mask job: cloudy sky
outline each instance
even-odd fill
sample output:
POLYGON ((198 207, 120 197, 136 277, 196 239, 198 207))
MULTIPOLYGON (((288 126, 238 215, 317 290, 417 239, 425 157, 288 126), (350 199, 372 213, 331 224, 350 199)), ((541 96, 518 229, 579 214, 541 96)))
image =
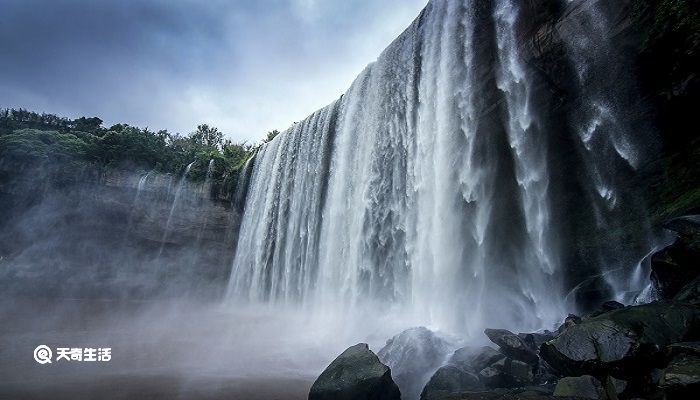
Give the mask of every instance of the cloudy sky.
POLYGON ((187 133, 203 122, 217 126, 235 140, 259 141, 268 130, 285 128, 335 99, 347 89, 356 75, 382 51, 418 14, 428 0, 35 0, 0 0, 0 107, 18 107, 70 117, 99 116, 109 125, 120 122, 138 126, 187 133))

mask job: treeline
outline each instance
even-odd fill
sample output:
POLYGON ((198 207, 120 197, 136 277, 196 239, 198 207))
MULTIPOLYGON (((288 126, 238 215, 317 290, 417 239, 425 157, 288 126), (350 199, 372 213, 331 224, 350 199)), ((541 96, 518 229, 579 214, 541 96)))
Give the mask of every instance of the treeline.
MULTIPOLYGON (((223 133, 216 128, 205 124, 200 125, 190 134, 171 133, 166 130, 153 131, 124 124, 117 124, 106 128, 98 117, 69 119, 50 114, 32 112, 22 109, 0 109, 0 161, 14 165, 40 164, 50 162, 72 167, 121 168, 137 170, 153 170, 165 173, 181 174, 187 165, 194 162, 187 178, 194 181, 204 181, 211 159, 213 169, 211 177, 218 185, 229 187, 235 186, 239 171, 259 146, 246 143, 236 143, 224 138, 223 133)), ((280 132, 272 130, 263 142, 268 142, 280 132)))

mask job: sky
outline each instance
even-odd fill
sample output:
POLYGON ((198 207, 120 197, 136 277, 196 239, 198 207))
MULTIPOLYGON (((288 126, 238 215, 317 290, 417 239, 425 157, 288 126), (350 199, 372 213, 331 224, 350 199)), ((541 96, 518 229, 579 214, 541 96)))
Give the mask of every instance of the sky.
POLYGON ((51 113, 70 118, 98 116, 108 125, 123 123, 155 130, 166 129, 172 132, 189 133, 201 122, 216 126, 234 141, 258 142, 272 129, 283 130, 339 97, 368 63, 374 61, 384 48, 417 17, 426 0, 49 0, 0 0, 0 108, 24 108, 34 111, 51 113))

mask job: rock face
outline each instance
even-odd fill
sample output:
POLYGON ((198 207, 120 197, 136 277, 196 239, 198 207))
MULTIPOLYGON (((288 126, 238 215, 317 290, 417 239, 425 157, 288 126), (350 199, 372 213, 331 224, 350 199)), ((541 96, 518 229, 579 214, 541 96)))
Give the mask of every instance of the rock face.
POLYGON ((539 359, 534 349, 529 346, 521 337, 509 331, 501 329, 486 329, 485 332, 486 336, 493 342, 499 346, 501 352, 510 358, 524 362, 533 365, 537 365, 539 359))
POLYGON ((662 347, 695 336, 700 325, 700 311, 695 307, 683 304, 658 302, 650 304, 616 310, 583 321, 566 329, 557 337, 543 344, 540 351, 542 358, 553 367, 562 373, 570 375, 590 374, 595 375, 607 374, 620 378, 634 378, 640 369, 660 363, 663 356, 662 347))
POLYGON ((482 388, 478 377, 474 374, 456 366, 452 365, 448 365, 440 368, 436 372, 430 379, 428 383, 423 390, 420 397, 421 400, 435 400, 443 398, 448 394, 476 390, 482 388))
POLYGON ((578 377, 567 377, 560 379, 554 391, 554 397, 568 397, 584 399, 591 399, 595 400, 608 398, 602 384, 594 377, 589 375, 585 375, 578 377))
POLYGON ((464 370, 476 373, 489 366, 507 357, 506 356, 493 348, 486 346, 476 348, 474 347, 464 347, 455 351, 448 361, 449 364, 456 365, 464 370))
POLYGON ((673 398, 691 398, 697 395, 700 385, 700 356, 689 354, 681 354, 673 358, 673 359, 663 371, 659 385, 663 389, 673 398))
POLYGON ((401 397, 399 389, 392 379, 390 368, 381 363, 376 355, 369 349, 367 344, 361 343, 347 349, 332 362, 321 374, 312 386, 309 395, 309 400, 399 400, 401 397))
POLYGON ((0 187, 0 242, 0 257, 14 266, 1 277, 0 285, 26 295, 91 298, 146 298, 158 296, 181 296, 185 294, 217 299, 226 286, 236 242, 240 211, 232 201, 217 197, 205 182, 191 182, 174 175, 114 168, 99 173, 91 170, 70 185, 64 187, 48 179, 22 173, 11 185, 0 187), (43 181, 47 187, 36 190, 43 181))
POLYGON ((700 303, 700 276, 699 276, 693 280, 679 291, 674 298, 675 301, 697 304, 700 303))
POLYGON ((379 359, 391 368, 393 377, 402 392, 404 399, 417 399, 430 376, 443 364, 454 347, 447 341, 425 327, 417 327, 406 330, 390 339, 387 343, 378 353, 379 359))
POLYGON ((526 386, 532 383, 534 378, 533 366, 524 362, 506 357, 481 370, 478 375, 481 382, 484 386, 491 388, 502 388, 521 387, 526 386))
POLYGON ((651 264, 651 280, 656 290, 666 299, 670 299, 677 295, 687 284, 697 278, 700 274, 700 223, 697 216, 689 216, 675 219, 666 224, 666 228, 675 232, 678 237, 674 243, 652 255, 651 264))

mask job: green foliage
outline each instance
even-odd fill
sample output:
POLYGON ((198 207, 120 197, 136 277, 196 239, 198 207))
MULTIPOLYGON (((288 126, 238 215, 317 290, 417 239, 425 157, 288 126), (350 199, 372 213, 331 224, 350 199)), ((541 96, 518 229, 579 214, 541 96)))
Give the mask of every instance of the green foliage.
POLYGON ((0 157, 5 157, 17 162, 25 162, 34 163, 46 161, 77 163, 84 160, 88 152, 88 146, 82 139, 75 135, 70 133, 63 133, 56 131, 45 131, 27 128, 14 131, 14 132, 0 136, 0 157))
MULTIPOLYGON (((229 190, 235 185, 239 171, 254 152, 255 147, 246 143, 236 143, 224 138, 224 134, 216 128, 205 124, 198 125, 195 131, 187 135, 171 134, 164 130, 154 132, 124 124, 117 124, 107 128, 102 126, 103 121, 96 117, 83 117, 71 120, 50 114, 40 114, 20 109, 2 109, 0 113, 0 159, 10 161, 17 166, 32 164, 42 161, 49 161, 69 165, 92 166, 100 169, 117 167, 122 168, 155 170, 166 173, 181 174, 187 165, 194 162, 187 178, 196 181, 202 181, 209 177, 214 185, 220 189, 229 190)), ((274 131, 268 134, 268 141, 280 132, 274 131)))
POLYGON ((263 138, 263 143, 267 143, 273 140, 280 132, 281 131, 275 130, 271 131, 269 131, 266 138, 264 140, 263 138))

